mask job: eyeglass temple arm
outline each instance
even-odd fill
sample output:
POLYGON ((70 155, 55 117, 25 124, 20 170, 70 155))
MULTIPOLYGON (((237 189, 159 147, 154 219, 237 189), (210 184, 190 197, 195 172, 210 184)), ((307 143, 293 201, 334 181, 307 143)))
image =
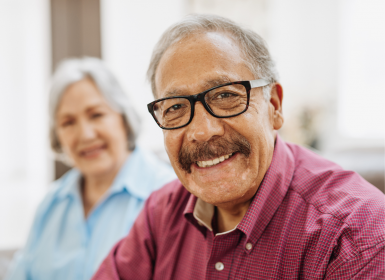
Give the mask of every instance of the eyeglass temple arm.
POLYGON ((271 83, 270 82, 264 79, 256 79, 258 80, 253 80, 249 81, 250 83, 251 88, 253 88, 262 87, 267 85, 271 83))

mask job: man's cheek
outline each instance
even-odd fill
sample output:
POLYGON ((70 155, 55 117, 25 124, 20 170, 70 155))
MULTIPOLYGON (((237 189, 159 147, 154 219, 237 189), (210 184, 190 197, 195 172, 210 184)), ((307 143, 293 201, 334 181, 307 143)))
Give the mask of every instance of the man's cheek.
POLYGON ((178 156, 179 150, 179 145, 176 145, 178 144, 174 142, 174 143, 168 139, 165 139, 165 149, 167 153, 171 164, 175 171, 176 170, 179 168, 178 156))
POLYGON ((176 143, 173 143, 172 138, 168 135, 167 131, 164 131, 164 143, 166 151, 170 159, 171 160, 173 153, 173 149, 176 145, 176 143))

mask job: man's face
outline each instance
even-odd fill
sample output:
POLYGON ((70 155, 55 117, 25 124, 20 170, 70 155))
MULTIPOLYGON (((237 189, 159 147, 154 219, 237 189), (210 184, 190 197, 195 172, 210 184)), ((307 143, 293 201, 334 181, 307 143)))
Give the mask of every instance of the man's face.
MULTIPOLYGON (((282 124, 280 112, 281 108, 282 93, 280 85, 274 85, 272 93, 274 101, 266 102, 261 88, 252 89, 250 93, 250 102, 248 110, 239 116, 221 119, 213 117, 208 113, 200 102, 196 102, 194 117, 191 123, 185 127, 173 130, 164 130, 165 147, 172 165, 177 175, 186 189, 194 195, 211 204, 229 206, 248 201, 253 197, 261 182, 270 164, 273 155, 275 136, 274 129, 279 129, 282 124), (230 154, 230 158, 210 167, 199 167, 201 161, 213 160, 230 154), (186 170, 186 161, 190 168, 186 170)), ((256 79, 244 63, 239 48, 230 37, 221 33, 212 32, 197 35, 184 39, 170 47, 163 56, 158 67, 155 79, 157 94, 157 98, 161 98, 171 93, 187 95, 197 94, 213 86, 229 82, 256 79)))

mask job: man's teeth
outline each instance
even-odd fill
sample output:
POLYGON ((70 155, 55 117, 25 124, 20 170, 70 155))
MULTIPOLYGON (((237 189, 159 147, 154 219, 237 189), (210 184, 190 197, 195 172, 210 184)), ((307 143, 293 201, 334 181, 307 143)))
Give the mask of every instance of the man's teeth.
POLYGON ((210 167, 214 165, 216 165, 222 162, 232 156, 233 153, 230 154, 216 158, 212 160, 204 161, 198 161, 196 162, 199 167, 210 167))

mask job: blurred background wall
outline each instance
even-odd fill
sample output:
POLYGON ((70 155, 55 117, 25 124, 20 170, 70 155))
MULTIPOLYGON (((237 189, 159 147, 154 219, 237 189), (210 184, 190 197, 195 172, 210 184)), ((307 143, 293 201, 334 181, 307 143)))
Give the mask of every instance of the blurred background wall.
MULTIPOLYGON (((144 125, 139 138, 139 144, 150 149, 165 159, 162 133, 146 110, 146 104, 154 99, 145 75, 152 49, 161 34, 168 26, 189 13, 212 13, 228 17, 254 30, 264 37, 276 62, 284 90, 284 108, 285 124, 280 133, 286 140, 306 146, 337 162, 345 168, 355 170, 384 192, 385 80, 385 1, 377 0, 139 0, 0 0, 0 242, 0 250, 11 253, 24 245, 37 206, 48 189, 50 182, 64 172, 66 167, 55 161, 48 142, 47 95, 51 73, 60 60, 67 57, 88 55, 101 57, 115 74, 135 104, 144 120, 144 125)), ((0 260, 0 271, 6 264, 0 260)))

